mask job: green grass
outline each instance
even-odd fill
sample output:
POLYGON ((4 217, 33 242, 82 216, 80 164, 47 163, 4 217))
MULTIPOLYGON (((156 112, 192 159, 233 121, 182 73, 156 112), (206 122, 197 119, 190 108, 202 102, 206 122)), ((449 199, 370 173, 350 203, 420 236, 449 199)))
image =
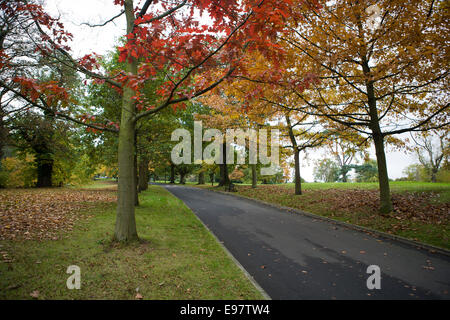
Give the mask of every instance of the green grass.
POLYGON ((94 216, 87 219, 81 219, 69 238, 55 241, 0 241, 0 251, 7 252, 14 262, 0 262, 0 299, 31 299, 30 293, 38 289, 40 299, 135 299, 137 287, 144 299, 263 299, 261 295, 252 284, 226 254, 223 249, 190 210, 179 200, 159 186, 152 186, 140 196, 141 205, 136 210, 137 230, 142 241, 126 245, 111 242, 115 219, 115 204, 99 204, 96 208, 79 214, 94 216), (81 290, 68 290, 65 282, 69 276, 66 272, 69 265, 78 265, 81 269, 81 290))
POLYGON ((117 181, 110 179, 112 180, 108 180, 104 179, 106 180, 92 180, 91 182, 78 186, 74 186, 71 188, 80 189, 78 188, 85 189, 104 189, 115 188, 117 185, 117 181))

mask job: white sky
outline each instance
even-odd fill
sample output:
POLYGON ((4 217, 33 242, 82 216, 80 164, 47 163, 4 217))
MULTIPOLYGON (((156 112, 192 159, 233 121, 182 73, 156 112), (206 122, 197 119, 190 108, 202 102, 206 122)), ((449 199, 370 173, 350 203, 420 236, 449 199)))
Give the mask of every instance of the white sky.
MULTIPOLYGON (((74 35, 73 41, 70 45, 75 57, 80 57, 86 54, 94 52, 101 55, 107 53, 117 43, 117 39, 125 34, 125 20, 124 16, 117 18, 114 23, 110 23, 103 27, 92 28, 88 26, 80 26, 81 23, 86 22, 93 24, 98 24, 108 20, 120 12, 121 7, 113 5, 113 0, 45 0, 45 9, 54 16, 60 16, 65 28, 74 35)), ((387 146, 386 153, 389 178, 394 179, 401 177, 403 169, 409 165, 418 162, 417 157, 413 154, 400 151, 394 151, 387 146)), ((313 160, 324 156, 324 152, 320 150, 309 152, 309 162, 302 159, 301 176, 308 181, 313 181, 313 160)), ((375 159, 375 153, 373 145, 370 150, 371 158, 375 159)), ((408 133, 397 137, 409 137, 408 133)))
POLYGON ((65 26, 66 30, 72 33, 74 37, 71 46, 74 56, 78 57, 90 53, 95 52, 101 55, 112 49, 118 38, 124 35, 126 30, 125 19, 124 14, 105 26, 92 28, 85 25, 79 25, 82 23, 99 24, 104 22, 121 12, 121 7, 114 5, 113 0, 45 0, 45 8, 52 16, 56 17, 60 15, 61 19, 65 26))

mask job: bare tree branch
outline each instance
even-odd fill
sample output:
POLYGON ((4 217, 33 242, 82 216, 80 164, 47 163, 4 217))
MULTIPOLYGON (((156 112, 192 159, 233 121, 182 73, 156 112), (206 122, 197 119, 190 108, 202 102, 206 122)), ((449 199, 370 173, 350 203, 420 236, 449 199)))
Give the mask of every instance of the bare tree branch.
POLYGON ((102 23, 98 24, 92 24, 85 22, 84 22, 79 25, 86 25, 90 27, 100 27, 104 26, 109 23, 114 21, 117 18, 123 15, 125 12, 123 9, 120 13, 108 20, 102 23))

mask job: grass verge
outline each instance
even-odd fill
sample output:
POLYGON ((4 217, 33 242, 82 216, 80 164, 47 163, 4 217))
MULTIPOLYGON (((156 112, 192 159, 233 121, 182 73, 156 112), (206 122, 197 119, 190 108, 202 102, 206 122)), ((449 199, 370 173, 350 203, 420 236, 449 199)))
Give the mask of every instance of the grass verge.
POLYGON ((178 199, 159 186, 150 186, 148 191, 141 194, 140 200, 141 204, 136 210, 136 220, 141 241, 127 246, 111 242, 115 219, 115 203, 99 203, 97 206, 77 213, 91 218, 79 219, 69 237, 60 237, 60 240, 0 240, 0 251, 9 258, 0 263, 0 299, 32 299, 32 295, 38 299, 133 299, 143 297, 143 299, 262 299, 262 296, 237 266, 233 263, 213 237, 202 225, 191 211, 178 199), (69 265, 78 265, 81 270, 81 290, 68 290, 65 284, 69 276, 66 272, 69 265))
MULTIPOLYGON (((392 193, 403 193, 407 192, 412 193, 433 192, 439 194, 438 202, 450 202, 450 183, 436 183, 426 182, 404 181, 390 181, 390 188, 392 193)), ((378 182, 343 183, 336 182, 332 183, 308 182, 310 183, 303 183, 302 186, 303 190, 338 189, 346 190, 351 189, 378 190, 379 186, 378 182)), ((294 189, 295 187, 294 183, 289 183, 281 185, 290 189, 294 189)))

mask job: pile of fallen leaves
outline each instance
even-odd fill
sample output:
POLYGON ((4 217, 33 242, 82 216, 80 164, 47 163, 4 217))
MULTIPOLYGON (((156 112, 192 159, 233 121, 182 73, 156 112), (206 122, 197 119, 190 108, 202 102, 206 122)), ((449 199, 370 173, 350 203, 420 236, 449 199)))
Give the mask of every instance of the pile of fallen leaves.
MULTIPOLYGON (((255 189, 245 186, 240 186, 238 190, 241 194, 262 200, 286 206, 307 210, 314 206, 326 208, 333 215, 350 215, 363 212, 367 218, 379 216, 378 212, 379 202, 379 194, 378 190, 353 189, 329 189, 309 190, 303 191, 303 195, 294 197, 292 189, 275 186, 259 186, 255 189)), ((440 224, 449 223, 450 217, 450 202, 443 203, 438 201, 439 194, 435 192, 420 192, 418 193, 406 192, 392 194, 392 199, 394 210, 394 214, 389 217, 393 217, 400 222, 413 221, 431 224, 440 224)))
POLYGON ((0 239, 31 239, 38 240, 49 239, 56 240, 65 232, 70 231, 73 227, 76 221, 87 216, 79 213, 80 211, 91 208, 101 203, 116 201, 116 193, 112 190, 89 190, 59 189, 54 188, 50 189, 10 189, 0 190, 0 239))
MULTIPOLYGON (((437 203, 438 194, 433 192, 424 192, 420 193, 402 192, 402 193, 392 193, 393 212, 394 211, 393 217, 398 220, 410 220, 433 224, 440 224, 448 220, 450 216, 450 203, 437 203)), ((365 190, 357 189, 343 190, 332 189, 328 190, 315 190, 309 192, 322 193, 321 197, 331 204, 331 209, 338 211, 360 212, 362 208, 365 212, 378 215, 379 199, 379 194, 378 190, 365 190)))

